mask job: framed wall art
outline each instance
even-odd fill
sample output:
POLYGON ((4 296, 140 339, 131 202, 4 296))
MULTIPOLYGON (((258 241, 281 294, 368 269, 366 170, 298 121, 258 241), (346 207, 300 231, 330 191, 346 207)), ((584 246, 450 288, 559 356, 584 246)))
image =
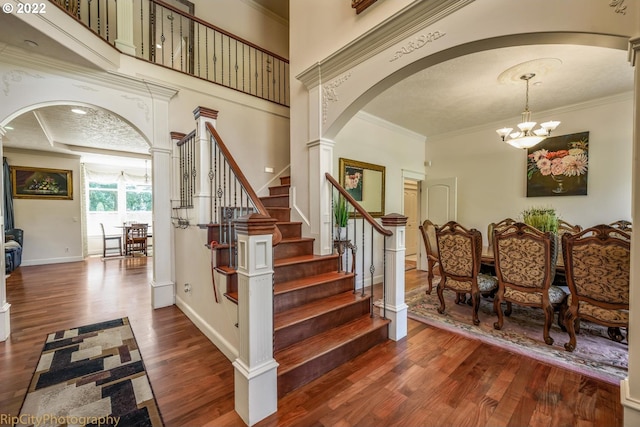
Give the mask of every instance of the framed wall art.
POLYGON ((339 160, 339 182, 352 197, 373 217, 380 217, 384 215, 385 207, 385 167, 378 165, 341 158, 339 160))
POLYGON ((589 156, 589 131, 547 138, 537 145, 527 150, 527 197, 545 197, 583 195, 587 195, 587 187, 589 156))
POLYGON ((15 166, 11 166, 12 194, 14 198, 50 199, 73 200, 73 194, 72 171, 68 170, 15 166))

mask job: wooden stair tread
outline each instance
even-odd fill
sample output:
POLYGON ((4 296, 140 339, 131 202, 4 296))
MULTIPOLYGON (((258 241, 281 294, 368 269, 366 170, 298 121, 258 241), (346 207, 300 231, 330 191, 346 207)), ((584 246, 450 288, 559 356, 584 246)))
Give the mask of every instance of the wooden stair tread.
POLYGON ((339 256, 336 253, 331 255, 302 255, 298 256, 279 259, 274 259, 274 267, 289 265, 298 264, 307 262, 312 261, 320 261, 325 259, 336 258, 339 256))
POLYGON ((283 374, 302 365, 310 359, 317 358, 337 348, 346 342, 367 334, 372 331, 386 325, 391 322, 378 316, 371 317, 367 314, 352 321, 306 339, 274 353, 274 357, 279 364, 278 371, 279 375, 283 374))
POLYGON ((287 238, 283 238, 280 242, 280 244, 288 242, 307 242, 311 241, 312 243, 315 239, 314 238, 304 237, 289 237, 287 238))
POLYGON ((238 304, 238 292, 227 292, 229 293, 225 293, 224 296, 231 301, 236 304, 238 304))
POLYGON ((311 319, 327 312, 331 312, 369 298, 369 294, 362 297, 360 293, 353 293, 353 291, 347 291, 321 299, 275 314, 274 319, 274 331, 277 331, 285 327, 311 319))
POLYGON ((302 278, 275 284, 274 295, 278 295, 303 288, 312 286, 319 285, 341 279, 345 277, 353 276, 353 273, 341 273, 334 271, 335 272, 330 272, 302 278))

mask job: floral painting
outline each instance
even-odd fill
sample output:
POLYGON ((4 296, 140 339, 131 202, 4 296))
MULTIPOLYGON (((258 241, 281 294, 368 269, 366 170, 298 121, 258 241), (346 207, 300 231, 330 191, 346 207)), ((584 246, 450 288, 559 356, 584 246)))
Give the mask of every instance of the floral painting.
POLYGON ((587 195, 587 184, 589 160, 589 132, 583 132, 572 134, 547 138, 539 144, 527 150, 527 197, 545 197, 577 195, 587 195))
POLYGON ((30 167, 12 166, 11 168, 12 194, 14 198, 31 198, 54 199, 65 199, 69 200, 73 199, 72 188, 72 171, 68 170, 37 168, 30 167))
POLYGON ((344 181, 343 186, 345 189, 356 201, 361 202, 363 193, 363 169, 359 167, 345 166, 344 173, 344 181))

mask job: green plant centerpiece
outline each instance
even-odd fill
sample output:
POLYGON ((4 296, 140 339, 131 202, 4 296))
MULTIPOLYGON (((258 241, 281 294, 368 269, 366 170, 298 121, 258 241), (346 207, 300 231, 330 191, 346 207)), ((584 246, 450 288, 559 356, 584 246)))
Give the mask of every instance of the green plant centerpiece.
POLYGON ((524 210, 522 213, 523 222, 543 232, 551 232, 557 235, 558 227, 558 218, 554 208, 544 207, 534 207, 524 210))
POLYGON ((350 207, 348 202, 346 198, 342 196, 339 196, 333 208, 335 223, 335 227, 337 227, 337 238, 342 239, 346 237, 341 234, 346 232, 340 230, 346 228, 349 220, 350 214, 350 207))

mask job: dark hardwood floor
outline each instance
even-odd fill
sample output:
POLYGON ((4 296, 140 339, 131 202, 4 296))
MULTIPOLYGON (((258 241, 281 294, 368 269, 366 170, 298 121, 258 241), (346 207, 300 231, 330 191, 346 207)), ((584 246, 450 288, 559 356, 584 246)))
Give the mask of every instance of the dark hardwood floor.
MULTIPOLYGON (((409 320, 409 337, 398 342, 389 341, 284 397, 279 402, 279 411, 257 425, 267 426, 622 426, 622 411, 618 387, 558 368, 470 339, 409 320)), ((124 316, 129 317, 166 426, 240 426, 245 424, 234 411, 233 368, 230 361, 175 307, 152 310, 150 304, 151 259, 141 258, 102 261, 96 257, 83 262, 18 268, 7 280, 8 300, 11 304, 12 335, 8 341, 0 344, 0 413, 17 415, 47 334, 54 331, 124 316)), ((423 283, 427 275, 417 269, 406 273, 408 290, 423 283)))

